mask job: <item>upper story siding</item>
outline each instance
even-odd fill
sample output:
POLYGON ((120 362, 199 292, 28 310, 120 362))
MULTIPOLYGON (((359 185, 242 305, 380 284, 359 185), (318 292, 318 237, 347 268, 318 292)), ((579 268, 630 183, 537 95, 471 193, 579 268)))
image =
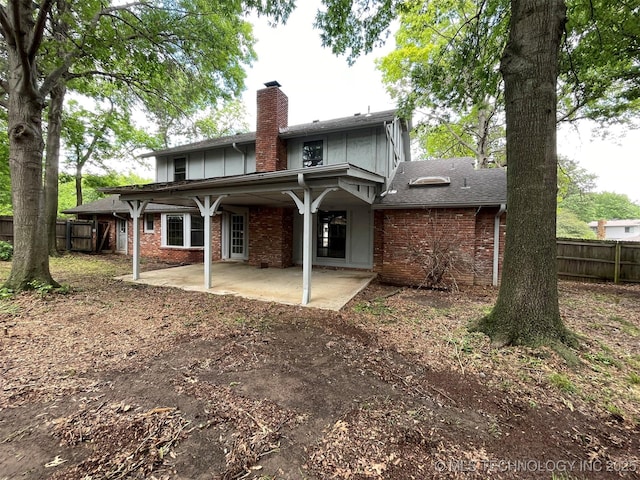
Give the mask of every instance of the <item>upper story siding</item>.
POLYGON ((156 157, 156 182, 168 182, 233 176, 282 170, 293 170, 315 167, 303 165, 303 153, 306 142, 315 142, 315 154, 320 153, 321 160, 314 158, 313 164, 327 166, 347 163, 376 174, 389 178, 400 161, 409 160, 409 123, 395 118, 395 111, 379 112, 293 126, 287 126, 288 99, 276 82, 270 82, 267 87, 257 92, 258 119, 256 132, 208 140, 145 155, 156 157), (181 167, 176 170, 175 163, 178 158, 180 167, 186 163, 186 169, 181 167))

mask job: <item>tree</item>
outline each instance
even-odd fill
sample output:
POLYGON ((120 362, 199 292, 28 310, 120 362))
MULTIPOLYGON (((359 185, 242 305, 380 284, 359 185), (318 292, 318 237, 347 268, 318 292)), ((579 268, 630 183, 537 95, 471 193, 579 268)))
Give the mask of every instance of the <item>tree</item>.
POLYGON ((585 222, 596 221, 602 219, 608 220, 619 219, 636 219, 640 218, 640 206, 632 202, 627 195, 610 192, 590 192, 583 195, 575 195, 569 196, 563 200, 561 204, 563 208, 572 212, 581 220, 585 222))
MULTIPOLYGON (((572 337, 562 323, 558 303, 556 249, 556 200, 557 178, 556 139, 557 84, 560 47, 566 20, 566 8, 563 0, 511 0, 507 43, 499 66, 504 82, 507 158, 507 200, 508 204, 507 233, 502 279, 497 302, 492 312, 478 323, 478 329, 488 334, 496 344, 530 344, 572 342, 572 337)), ((374 3, 377 8, 372 8, 370 1, 324 0, 327 10, 318 14, 316 25, 325 29, 322 39, 338 53, 348 52, 350 58, 372 47, 395 15, 398 4, 389 0, 374 3)))
POLYGON ((508 42, 503 55, 500 68, 504 79, 507 138, 507 200, 508 210, 502 279, 496 304, 491 312, 479 322, 478 329, 486 333, 498 344, 515 344, 568 343, 573 339, 562 323, 558 302, 556 246, 556 199, 557 177, 556 124, 558 57, 566 19, 566 8, 563 0, 512 0, 508 42))
POLYGON ((581 220, 570 210, 560 208, 557 212, 557 221, 556 236, 560 238, 596 239, 596 234, 587 224, 587 223, 581 220))
MULTIPOLYGON (((91 202, 99 199, 105 196, 100 190, 100 188, 108 187, 150 183, 152 179, 145 178, 133 173, 124 174, 113 172, 95 175, 91 174, 83 175, 82 181, 83 185, 84 198, 86 202, 91 202)), ((58 206, 59 204, 58 216, 64 216, 63 211, 72 208, 76 206, 76 192, 75 175, 65 173, 61 173, 59 180, 59 193, 58 206)))
POLYGON ((251 27, 243 18, 246 9, 254 9, 279 21, 285 20, 292 7, 292 0, 262 2, 258 0, 208 2, 197 0, 106 3, 96 0, 47 0, 37 3, 26 0, 9 0, 0 6, 0 32, 3 38, 0 83, 5 93, 3 104, 8 111, 9 153, 14 213, 14 260, 6 286, 16 289, 27 288, 33 282, 55 284, 49 271, 42 164, 44 145, 42 122, 46 101, 55 90, 74 82, 74 88, 89 88, 88 83, 98 79, 134 96, 146 105, 154 104, 160 110, 158 99, 164 99, 163 105, 179 110, 185 105, 191 107, 240 92, 244 76, 243 66, 253 59, 251 27))
POLYGON ((448 0, 436 2, 413 1, 404 3, 400 9, 400 24, 396 37, 396 48, 378 63, 383 75, 383 80, 400 103, 403 110, 411 112, 420 111, 426 128, 417 130, 420 143, 426 144, 428 153, 443 156, 449 151, 456 151, 465 156, 474 155, 477 165, 485 167, 492 163, 504 164, 504 123, 502 89, 502 78, 497 67, 500 52, 504 49, 507 36, 508 3, 501 0, 476 1, 472 0, 448 0), (434 133, 437 143, 447 145, 447 151, 432 151, 434 133))
POLYGON ((130 112, 116 109, 114 102, 108 98, 103 105, 96 105, 94 112, 83 107, 75 100, 69 102, 65 112, 62 133, 64 141, 66 157, 65 165, 74 170, 76 190, 76 205, 83 204, 82 178, 84 169, 89 166, 94 166, 101 170, 110 170, 109 161, 127 160, 127 163, 136 162, 135 151, 140 148, 158 148, 160 144, 158 139, 133 125, 130 112))
MULTIPOLYGON (((459 143, 469 153, 477 156, 479 164, 502 146, 492 147, 492 141, 500 138, 504 115, 504 103, 499 65, 506 40, 509 11, 509 0, 448 0, 436 2, 405 1, 399 9, 400 24, 396 37, 397 48, 380 62, 384 80, 403 106, 411 111, 418 110, 425 113, 425 121, 430 128, 417 130, 419 136, 432 134, 436 124, 445 125, 449 143, 459 143), (452 124, 460 123, 476 141, 474 147, 467 137, 456 135, 452 124)), ((568 0, 568 21, 559 61, 559 88, 558 121, 563 122, 589 118, 604 124, 629 121, 637 113, 639 106, 640 53, 639 44, 640 28, 636 20, 638 1, 610 2, 603 0, 568 0)))

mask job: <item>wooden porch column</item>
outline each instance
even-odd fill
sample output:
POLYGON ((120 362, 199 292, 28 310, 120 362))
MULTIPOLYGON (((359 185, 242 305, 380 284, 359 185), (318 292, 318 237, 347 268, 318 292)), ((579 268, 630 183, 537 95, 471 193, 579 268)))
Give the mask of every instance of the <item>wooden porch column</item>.
POLYGON ((129 210, 133 220, 133 280, 138 280, 140 275, 139 269, 140 267, 140 236, 139 219, 144 213, 144 211, 149 201, 147 200, 130 200, 125 202, 128 204, 129 210))
POLYGON ((205 233, 204 244, 204 289, 210 289, 212 284, 211 277, 212 256, 211 247, 211 217, 216 214, 216 212, 221 202, 227 195, 221 195, 211 204, 212 195, 205 195, 201 201, 198 197, 192 197, 198 206, 201 214, 204 218, 204 229, 205 233))
POLYGON ((303 282, 302 305, 306 305, 310 302, 311 296, 312 256, 313 241, 312 236, 312 214, 317 212, 321 202, 328 193, 338 190, 338 188, 327 188, 313 201, 311 190, 305 182, 303 174, 298 174, 298 183, 303 189, 303 201, 301 201, 293 191, 284 191, 283 194, 287 194, 293 199, 297 206, 299 213, 303 215, 303 282))

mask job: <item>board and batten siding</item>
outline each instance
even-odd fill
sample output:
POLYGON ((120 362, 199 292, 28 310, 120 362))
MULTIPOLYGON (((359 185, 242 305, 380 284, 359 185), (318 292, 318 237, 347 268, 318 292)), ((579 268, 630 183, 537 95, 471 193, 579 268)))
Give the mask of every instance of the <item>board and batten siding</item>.
MULTIPOLYGON (((312 215, 313 232, 312 261, 313 265, 336 267, 368 269, 373 268, 373 213, 369 206, 347 207, 342 210, 347 210, 346 259, 317 257, 316 253, 317 241, 317 214, 312 215)), ((303 231, 302 216, 296 212, 293 221, 293 260, 295 264, 302 264, 302 236, 303 231)))
POLYGON ((334 165, 348 163, 359 167, 371 172, 387 176, 387 147, 386 134, 383 128, 369 128, 351 131, 331 133, 324 135, 313 136, 289 139, 287 145, 289 169, 303 169, 302 158, 302 150, 305 141, 324 140, 323 165, 334 165))
POLYGON ((190 180, 230 176, 255 173, 256 169, 254 145, 243 145, 237 148, 246 153, 244 155, 231 147, 190 152, 186 154, 169 156, 161 156, 156 159, 156 182, 168 182, 173 181, 173 158, 186 158, 187 173, 186 178, 190 180))

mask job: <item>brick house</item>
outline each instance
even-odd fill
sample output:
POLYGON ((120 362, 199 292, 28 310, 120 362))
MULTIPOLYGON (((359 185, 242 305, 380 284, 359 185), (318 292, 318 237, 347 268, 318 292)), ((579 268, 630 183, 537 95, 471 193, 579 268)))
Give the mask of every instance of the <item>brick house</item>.
MULTIPOLYGON (((288 100, 277 82, 270 82, 257 92, 257 123, 255 132, 208 140, 146 154, 156 160, 156 183, 108 189, 113 206, 126 207, 128 215, 119 228, 129 231, 127 252, 133 255, 134 280, 138 274, 140 256, 152 256, 182 262, 205 262, 204 287, 211 287, 211 261, 241 261, 259 267, 283 268, 303 265, 303 304, 308 304, 312 267, 359 269, 377 272, 380 280, 403 285, 423 285, 430 256, 445 255, 453 263, 457 284, 497 284, 503 243, 507 177, 502 169, 474 170, 472 159, 410 161, 409 122, 398 117, 394 110, 293 126, 288 125, 288 100)), ((87 216, 98 214, 90 204, 64 212, 87 216)))

